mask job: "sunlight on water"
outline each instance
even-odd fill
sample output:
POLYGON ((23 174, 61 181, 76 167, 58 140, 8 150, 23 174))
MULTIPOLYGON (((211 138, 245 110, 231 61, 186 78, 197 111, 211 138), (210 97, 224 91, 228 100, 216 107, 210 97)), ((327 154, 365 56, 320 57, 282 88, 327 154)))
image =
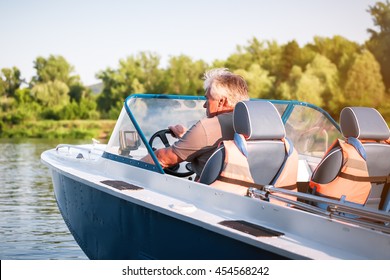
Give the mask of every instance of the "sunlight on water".
POLYGON ((14 142, 10 140, 0 139, 0 259, 4 260, 11 259, 22 259, 26 260, 39 259, 43 260, 50 259, 83 259, 87 258, 72 237, 59 212, 54 196, 52 183, 48 168, 41 163, 40 154, 45 150, 55 147, 60 142, 44 140, 30 140, 14 142))

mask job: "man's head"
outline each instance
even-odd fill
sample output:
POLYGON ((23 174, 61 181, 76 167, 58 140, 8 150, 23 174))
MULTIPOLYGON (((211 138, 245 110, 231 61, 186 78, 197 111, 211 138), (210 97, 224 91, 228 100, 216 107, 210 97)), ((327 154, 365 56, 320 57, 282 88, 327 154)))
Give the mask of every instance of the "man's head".
POLYGON ((207 71, 204 76, 205 79, 204 85, 206 101, 203 107, 207 109, 206 110, 207 117, 213 117, 221 113, 232 111, 237 103, 240 101, 249 99, 248 90, 247 84, 244 79, 240 76, 232 73, 225 68, 217 68, 207 71))

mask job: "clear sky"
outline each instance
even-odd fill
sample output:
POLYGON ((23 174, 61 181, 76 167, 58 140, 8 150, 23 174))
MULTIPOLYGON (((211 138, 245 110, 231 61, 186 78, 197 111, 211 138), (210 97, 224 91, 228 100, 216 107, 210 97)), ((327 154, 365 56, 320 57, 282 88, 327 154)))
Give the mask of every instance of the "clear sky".
POLYGON ((162 67, 171 56, 187 55, 194 59, 202 59, 209 63, 216 59, 225 59, 231 54, 235 52, 238 45, 247 45, 248 41, 254 37, 260 40, 276 40, 280 45, 294 39, 302 46, 313 41, 314 36, 331 37, 338 35, 361 44, 369 38, 366 28, 374 28, 372 17, 367 10, 377 2, 376 0, 198 0, 194 1, 180 0, 0 0, 0 68, 16 66, 21 70, 22 76, 28 80, 36 73, 32 63, 38 56, 61 55, 73 66, 85 85, 89 85, 98 82, 94 74, 109 67, 117 68, 120 60, 143 51, 151 51, 161 56, 162 67))

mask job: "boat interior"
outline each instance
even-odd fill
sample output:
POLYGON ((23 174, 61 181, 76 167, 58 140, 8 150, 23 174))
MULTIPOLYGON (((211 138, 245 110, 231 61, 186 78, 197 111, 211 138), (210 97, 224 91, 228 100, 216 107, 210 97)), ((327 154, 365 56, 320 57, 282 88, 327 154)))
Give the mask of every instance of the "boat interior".
MULTIPOLYGON (((196 178, 190 164, 186 162, 168 169, 162 168, 153 152, 156 149, 167 147, 176 141, 167 127, 179 123, 188 128, 205 116, 203 105, 205 97, 195 96, 136 94, 128 97, 126 101, 107 145, 96 145, 91 149, 86 147, 87 153, 76 153, 75 160, 96 160, 102 156, 108 159, 169 176, 175 176, 182 180, 191 180, 256 199, 266 200, 272 203, 281 203, 287 207, 291 207, 345 221, 384 232, 390 233, 390 159, 389 129, 385 121, 378 111, 372 108, 350 107, 343 109, 340 116, 340 124, 331 118, 329 114, 320 108, 306 102, 281 100, 250 100, 237 106, 234 113, 234 125, 237 138, 234 142, 245 149, 241 152, 246 156, 252 181, 244 187, 240 181, 237 188, 221 187, 214 183, 220 179, 225 163, 225 146, 220 147, 207 162, 200 178, 196 178), (339 141, 350 143, 365 161, 345 157, 346 153, 339 141), (350 169, 366 169, 368 174, 350 171, 354 174, 347 178, 342 174, 347 162, 350 169), (140 160, 148 154, 153 158, 155 164, 149 164, 140 160), (278 180, 290 181, 294 177, 295 188, 287 187, 285 182, 280 184, 278 180), (359 199, 350 199, 350 193, 358 192, 359 199), (336 198, 326 192, 331 188, 335 193, 336 198), (291 154, 291 162, 286 163, 291 154)), ((69 145, 57 146, 57 151, 68 153, 73 148, 69 145)))

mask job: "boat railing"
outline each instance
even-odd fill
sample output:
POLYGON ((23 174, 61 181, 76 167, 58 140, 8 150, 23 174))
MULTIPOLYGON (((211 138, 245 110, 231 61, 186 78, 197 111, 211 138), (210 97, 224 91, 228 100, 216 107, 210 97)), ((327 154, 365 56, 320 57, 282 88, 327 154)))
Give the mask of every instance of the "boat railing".
POLYGON ((330 218, 344 221, 368 228, 384 232, 390 234, 390 213, 388 212, 378 210, 357 205, 347 204, 343 202, 309 194, 291 191, 284 189, 275 187, 271 185, 266 185, 263 189, 251 188, 247 191, 250 197, 264 199, 275 199, 283 202, 292 207, 296 208, 320 215, 326 216, 330 218), (328 205, 327 209, 323 209, 312 204, 314 203, 322 203, 328 205), (281 194, 296 197, 297 200, 290 199, 276 194, 281 194))
POLYGON ((77 153, 76 158, 79 159, 84 159, 84 155, 80 152, 86 152, 88 156, 88 159, 92 159, 91 156, 94 152, 95 151, 103 152, 105 150, 100 148, 95 145, 96 144, 95 142, 91 148, 91 146, 87 147, 84 147, 80 145, 65 144, 61 144, 57 145, 55 149, 57 153, 61 150, 60 149, 66 148, 67 150, 67 154, 70 155, 71 155, 71 149, 74 149, 77 153))
POLYGON ((91 148, 88 148, 76 145, 66 144, 60 144, 56 146, 56 151, 57 151, 62 148, 68 148, 68 151, 69 153, 71 148, 79 150, 87 151, 89 153, 93 152, 91 148))

